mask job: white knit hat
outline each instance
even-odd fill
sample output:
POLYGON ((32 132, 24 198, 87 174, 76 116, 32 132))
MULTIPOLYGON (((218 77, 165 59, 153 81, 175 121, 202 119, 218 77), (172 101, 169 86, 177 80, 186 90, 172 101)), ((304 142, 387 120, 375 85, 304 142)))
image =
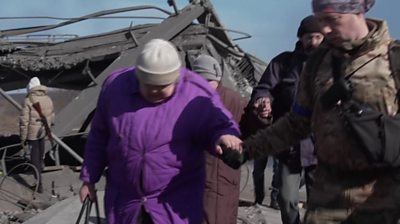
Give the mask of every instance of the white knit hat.
POLYGON ((179 77, 180 73, 181 61, 178 53, 176 49, 173 44, 165 40, 159 39, 153 39, 144 45, 142 50, 139 54, 136 61, 136 75, 140 82, 151 85, 167 85, 175 82, 179 77))
POLYGON ((204 77, 205 79, 209 80, 220 81, 222 77, 222 73, 221 68, 217 60, 209 55, 203 54, 204 55, 199 55, 193 62, 192 66, 192 70, 197 73, 204 77))
POLYGON ((30 92, 32 88, 36 87, 41 85, 40 80, 36 77, 32 77, 34 78, 31 78, 28 84, 27 88, 28 92, 30 92))

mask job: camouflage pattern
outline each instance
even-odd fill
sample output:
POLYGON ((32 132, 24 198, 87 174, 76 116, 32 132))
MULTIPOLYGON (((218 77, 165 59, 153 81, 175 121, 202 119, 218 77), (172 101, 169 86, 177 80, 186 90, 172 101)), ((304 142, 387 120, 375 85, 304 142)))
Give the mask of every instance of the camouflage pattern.
POLYGON ((354 13, 352 14, 364 13, 368 12, 371 9, 375 2, 375 0, 313 0, 312 3, 313 12, 316 13, 321 12, 330 13, 328 12, 334 13, 332 12, 339 13, 354 13))
POLYGON ((250 157, 255 158, 272 154, 277 154, 313 132, 315 136, 315 143, 318 160, 315 182, 308 203, 308 210, 305 223, 341 223, 345 221, 351 223, 392 223, 400 217, 400 170, 393 170, 389 168, 376 168, 368 160, 364 150, 354 136, 345 125, 338 109, 324 110, 321 105, 320 97, 333 83, 331 63, 332 54, 348 60, 343 69, 345 75, 357 70, 350 79, 353 84, 353 98, 368 105, 382 113, 394 115, 398 109, 397 101, 395 100, 396 90, 389 66, 388 55, 388 46, 391 41, 386 23, 378 20, 367 20, 371 31, 363 45, 351 57, 336 49, 329 49, 313 73, 311 67, 312 61, 308 62, 300 81, 297 97, 297 103, 305 112, 310 111, 310 117, 305 113, 291 112, 271 126, 245 141, 244 145, 249 151, 250 157), (368 61, 375 57, 372 61, 368 61))

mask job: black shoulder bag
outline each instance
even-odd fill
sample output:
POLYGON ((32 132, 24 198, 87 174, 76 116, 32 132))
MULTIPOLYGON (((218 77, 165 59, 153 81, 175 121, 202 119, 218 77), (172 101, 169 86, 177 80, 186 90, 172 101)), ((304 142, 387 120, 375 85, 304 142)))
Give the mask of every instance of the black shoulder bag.
MULTIPOLYGON (((340 95, 338 100, 347 101, 341 109, 341 114, 346 124, 357 138, 364 149, 371 162, 377 167, 400 167, 400 114, 398 113, 394 116, 390 116, 361 105, 351 99, 351 84, 348 79, 340 78, 335 73, 335 69, 333 69, 334 77, 334 83, 332 87, 336 88, 336 96, 339 88, 342 93, 340 95)), ((400 45, 398 41, 393 41, 389 47, 389 51, 390 67, 397 91, 397 101, 399 100, 400 78, 400 45)), ((324 102, 328 102, 332 97, 328 93, 332 89, 329 89, 321 98, 321 102, 324 107, 328 107, 332 105, 324 105, 324 102)))

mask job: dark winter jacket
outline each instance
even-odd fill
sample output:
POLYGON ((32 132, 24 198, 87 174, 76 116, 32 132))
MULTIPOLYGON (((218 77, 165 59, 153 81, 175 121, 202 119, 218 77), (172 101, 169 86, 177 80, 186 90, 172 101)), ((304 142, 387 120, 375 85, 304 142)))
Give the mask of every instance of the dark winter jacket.
MULTIPOLYGON (((249 105, 246 109, 247 113, 251 112, 255 113, 251 108, 255 101, 256 100, 261 97, 267 97, 271 99, 272 103, 272 112, 273 120, 277 120, 285 114, 290 111, 295 98, 298 85, 303 67, 307 59, 307 55, 303 52, 300 41, 298 42, 294 51, 290 52, 284 52, 272 59, 256 87, 254 88, 249 105)), ((316 164, 316 158, 314 154, 314 146, 311 138, 308 138, 293 146, 291 150, 287 150, 279 155, 280 160, 295 168, 305 167, 316 164)), ((254 124, 255 130, 264 125, 254 124)), ((242 129, 242 132, 255 132, 250 128, 246 131, 242 129)), ((266 125, 266 121, 262 121, 261 124, 266 125)))

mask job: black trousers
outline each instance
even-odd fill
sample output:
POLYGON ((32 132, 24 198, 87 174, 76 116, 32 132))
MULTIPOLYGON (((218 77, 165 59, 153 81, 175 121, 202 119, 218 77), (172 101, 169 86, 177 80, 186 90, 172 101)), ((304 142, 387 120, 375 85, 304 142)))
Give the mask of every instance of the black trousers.
MULTIPOLYGON (((253 180, 255 191, 254 190, 255 196, 255 203, 260 204, 262 204, 263 201, 265 196, 264 183, 265 169, 267 165, 268 161, 268 157, 263 157, 265 158, 255 159, 254 161, 253 174, 252 172, 253 178, 253 180)), ((275 200, 276 202, 278 195, 278 186, 279 188, 278 181, 278 177, 276 173, 277 173, 279 161, 276 157, 272 157, 273 159, 273 174, 271 184, 271 195, 270 193, 271 200, 275 200)))
POLYGON ((42 180, 41 173, 43 169, 42 165, 43 161, 44 153, 45 149, 45 142, 44 138, 40 138, 42 139, 34 140, 30 140, 28 141, 30 152, 31 162, 37 170, 39 175, 37 177, 35 172, 35 178, 38 179, 39 183, 40 186, 42 182, 42 180))

